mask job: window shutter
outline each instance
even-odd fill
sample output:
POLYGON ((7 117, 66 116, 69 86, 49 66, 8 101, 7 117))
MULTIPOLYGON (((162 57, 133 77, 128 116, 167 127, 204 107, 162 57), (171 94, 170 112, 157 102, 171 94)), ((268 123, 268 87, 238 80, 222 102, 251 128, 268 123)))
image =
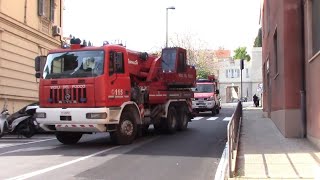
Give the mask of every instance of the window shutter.
POLYGON ((55 13, 54 8, 54 0, 50 0, 50 18, 51 22, 54 22, 54 11, 55 13))
POLYGON ((43 1, 45 0, 38 0, 38 14, 39 16, 43 16, 44 14, 44 2, 43 1))

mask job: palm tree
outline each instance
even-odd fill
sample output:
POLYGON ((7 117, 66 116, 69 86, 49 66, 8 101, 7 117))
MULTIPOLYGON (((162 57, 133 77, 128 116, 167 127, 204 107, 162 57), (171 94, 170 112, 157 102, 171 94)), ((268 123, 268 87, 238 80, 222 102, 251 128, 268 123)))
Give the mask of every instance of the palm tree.
POLYGON ((234 51, 235 55, 232 57, 235 59, 243 59, 249 61, 251 60, 251 57, 247 54, 246 47, 239 47, 234 51))

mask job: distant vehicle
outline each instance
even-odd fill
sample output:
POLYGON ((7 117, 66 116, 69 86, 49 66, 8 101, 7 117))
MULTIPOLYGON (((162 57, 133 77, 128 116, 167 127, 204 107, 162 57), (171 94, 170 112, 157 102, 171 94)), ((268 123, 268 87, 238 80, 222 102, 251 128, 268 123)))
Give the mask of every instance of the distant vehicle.
POLYGON ((217 78, 216 80, 214 76, 209 76, 208 79, 198 79, 196 83, 196 88, 193 88, 194 93, 194 97, 192 100, 192 107, 194 115, 200 113, 198 112, 211 111, 213 115, 219 114, 221 107, 220 99, 219 95, 219 91, 217 88, 217 78))
POLYGON ((240 98, 240 101, 243 102, 247 102, 248 100, 248 98, 247 97, 244 97, 240 98))

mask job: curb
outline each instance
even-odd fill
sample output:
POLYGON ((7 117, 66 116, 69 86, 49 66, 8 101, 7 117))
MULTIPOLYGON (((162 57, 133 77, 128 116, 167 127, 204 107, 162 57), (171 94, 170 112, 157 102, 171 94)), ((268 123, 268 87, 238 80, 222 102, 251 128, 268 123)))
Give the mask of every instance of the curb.
POLYGON ((226 178, 228 163, 228 154, 229 150, 228 145, 228 141, 226 144, 222 155, 216 172, 215 177, 214 179, 217 180, 224 180, 228 178, 226 178))

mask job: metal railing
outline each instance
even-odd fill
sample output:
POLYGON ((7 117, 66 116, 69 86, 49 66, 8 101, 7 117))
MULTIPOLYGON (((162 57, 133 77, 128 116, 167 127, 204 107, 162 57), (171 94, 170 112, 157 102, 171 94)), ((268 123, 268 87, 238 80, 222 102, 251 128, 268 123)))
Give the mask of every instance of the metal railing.
POLYGON ((240 136, 240 131, 242 120, 243 114, 242 107, 242 103, 240 102, 238 102, 235 112, 234 112, 228 125, 228 130, 227 128, 228 134, 228 140, 227 144, 228 144, 228 164, 229 170, 228 168, 229 176, 231 178, 234 176, 235 172, 236 161, 238 149, 239 140, 240 136))

